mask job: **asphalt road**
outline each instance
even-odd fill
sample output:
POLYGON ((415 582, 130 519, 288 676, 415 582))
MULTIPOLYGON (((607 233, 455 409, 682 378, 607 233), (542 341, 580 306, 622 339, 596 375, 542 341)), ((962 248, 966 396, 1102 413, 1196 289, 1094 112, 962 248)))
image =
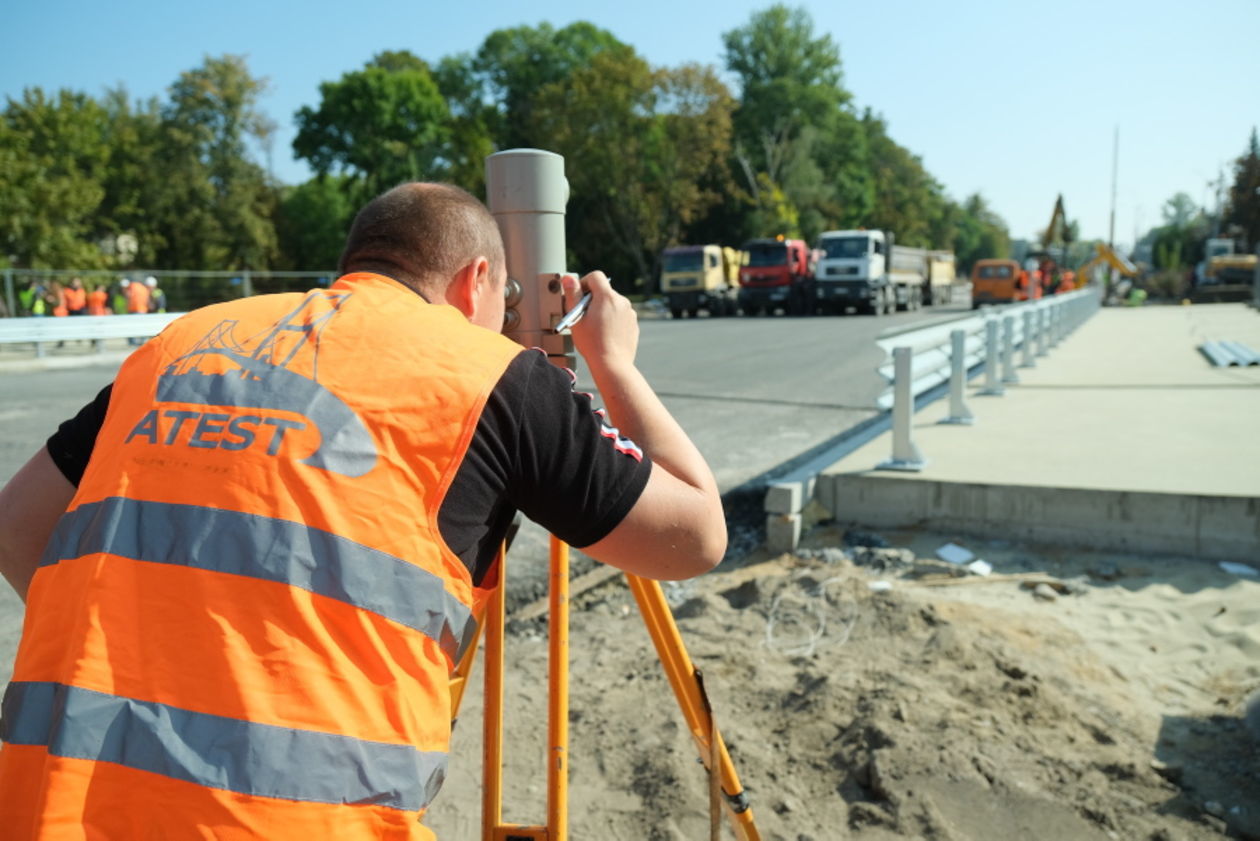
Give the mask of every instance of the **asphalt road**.
MULTIPOLYGON (((711 464, 724 494, 825 442, 875 413, 874 400, 885 384, 875 371, 881 359, 874 342, 880 333, 967 310, 965 303, 947 307, 883 316, 662 319, 642 318, 638 363, 647 378, 711 464)), ((8 351, 0 359, 0 480, 7 481, 41 445, 59 422, 73 415, 116 375, 117 364, 22 372, 4 371, 18 360, 8 351)), ((527 522, 510 554, 513 570, 524 571, 528 584, 516 590, 514 604, 539 594, 547 555, 545 532, 527 522)), ((0 586, 0 684, 7 682, 20 627, 21 605, 6 587, 0 586)), ((579 366, 579 381, 585 391, 594 389, 584 368, 579 366)))

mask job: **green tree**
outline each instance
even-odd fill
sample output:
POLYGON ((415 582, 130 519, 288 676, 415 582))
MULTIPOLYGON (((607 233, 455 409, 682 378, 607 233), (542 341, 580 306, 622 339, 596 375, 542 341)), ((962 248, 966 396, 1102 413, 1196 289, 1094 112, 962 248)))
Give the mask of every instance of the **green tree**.
POLYGON ((1170 225, 1180 228, 1185 227, 1191 223, 1199 211, 1191 197, 1184 192, 1179 192, 1166 200, 1162 208, 1162 214, 1165 225, 1170 225))
POLYGON ((297 156, 309 162, 319 175, 335 173, 351 176, 369 197, 404 181, 442 177, 447 169, 450 112, 427 63, 405 51, 378 53, 363 69, 344 74, 339 81, 320 84, 321 103, 316 110, 304 105, 296 114, 298 133, 292 145, 297 156))
POLYGON ((597 53, 587 66, 574 70, 565 80, 544 86, 533 97, 531 130, 550 139, 549 147, 565 156, 572 195, 569 211, 569 246, 584 265, 616 266, 614 275, 623 289, 632 290, 631 277, 646 282, 654 276, 661 249, 679 239, 683 231, 722 198, 730 145, 731 96, 711 68, 690 65, 670 70, 653 69, 628 47, 597 53), (609 243, 617 252, 608 255, 609 243))
POLYGON ((166 240, 156 210, 163 205, 162 195, 168 188, 163 152, 164 136, 160 104, 155 97, 144 102, 131 103, 124 87, 106 90, 101 103, 107 114, 108 161, 103 173, 104 198, 99 208, 96 226, 107 256, 116 267, 162 265, 159 256, 166 249, 166 240), (117 236, 129 235, 135 238, 136 250, 131 253, 116 250, 117 236))
POLYGON ((862 119, 870 151, 871 170, 875 199, 867 222, 869 226, 892 230, 900 244, 925 247, 940 247, 942 243, 933 240, 943 235, 941 220, 946 211, 946 201, 940 186, 923 167, 919 158, 891 139, 883 119, 868 110, 862 119))
POLYGON ((34 87, 25 91, 20 101, 8 99, 0 123, 0 208, 0 252, 13 256, 16 266, 40 268, 98 267, 104 260, 96 243, 96 218, 105 194, 101 181, 108 156, 106 141, 107 113, 98 103, 84 94, 63 90, 51 97, 34 87))
POLYGON ((972 266, 979 259, 1009 257, 1011 249, 1009 231, 1004 221, 988 206, 982 195, 974 194, 963 201, 962 206, 953 206, 958 214, 952 244, 960 274, 969 273, 972 266))
POLYGON ((1181 271, 1201 260, 1204 252, 1204 242, 1209 232, 1208 220, 1202 209, 1198 208, 1187 194, 1180 192, 1166 200, 1161 209, 1164 224, 1152 229, 1143 239, 1150 243, 1152 257, 1155 268, 1171 272, 1181 271))
POLYGON ((320 270, 335 268, 356 208, 344 176, 317 176, 300 185, 285 189, 277 208, 276 226, 285 268, 295 270, 315 269, 320 270))
POLYGON ((536 27, 524 26, 493 31, 485 40, 474 57, 464 57, 467 75, 476 82, 476 94, 482 102, 494 103, 492 114, 484 114, 494 142, 500 148, 536 147, 549 148, 549 138, 538 135, 534 127, 547 122, 534 116, 536 97, 543 88, 553 85, 561 85, 577 71, 588 68, 598 55, 611 51, 622 56, 630 48, 610 33, 587 22, 579 21, 557 30, 546 22, 536 27))
POLYGON ((162 110, 162 133, 160 149, 162 188, 154 199, 160 234, 165 243, 158 257, 164 265, 197 268, 267 268, 275 255, 276 243, 272 219, 275 194, 262 168, 249 158, 249 144, 267 141, 275 127, 256 106, 267 82, 251 77, 243 57, 229 55, 217 58, 207 57, 200 67, 182 73, 169 90, 169 100, 162 110))
POLYGON ((1234 184, 1230 187, 1225 219, 1226 224, 1239 230, 1243 240, 1241 247, 1250 252, 1260 245, 1260 140, 1257 136, 1257 132, 1254 127, 1250 136, 1247 150, 1235 162, 1234 184))
POLYGON ((769 226, 793 217, 801 234, 810 239, 829 227, 861 225, 874 206, 874 184, 870 176, 868 141, 850 104, 851 96, 843 86, 840 51, 829 35, 816 36, 809 13, 779 4, 753 14, 747 24, 723 34, 726 68, 738 78, 741 99, 734 120, 736 169, 754 207, 747 233, 786 233, 769 226))

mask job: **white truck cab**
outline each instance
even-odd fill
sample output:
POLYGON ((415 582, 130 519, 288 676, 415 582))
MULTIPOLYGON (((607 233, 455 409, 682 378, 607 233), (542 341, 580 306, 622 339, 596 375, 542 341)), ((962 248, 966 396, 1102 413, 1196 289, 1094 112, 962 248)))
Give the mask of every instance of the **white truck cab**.
POLYGON ((851 306, 859 310, 878 313, 889 311, 895 304, 888 282, 888 263, 889 243, 885 232, 880 230, 842 230, 824 232, 819 236, 815 281, 817 305, 820 310, 834 310, 840 312, 851 306))

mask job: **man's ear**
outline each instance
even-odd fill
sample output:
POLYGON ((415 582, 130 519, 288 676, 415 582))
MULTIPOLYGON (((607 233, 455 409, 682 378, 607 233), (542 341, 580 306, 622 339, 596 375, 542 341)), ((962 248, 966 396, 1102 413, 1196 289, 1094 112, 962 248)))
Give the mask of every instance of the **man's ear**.
POLYGON ((445 301, 470 319, 475 315, 478 302, 478 263, 485 263, 484 259, 478 258, 459 269, 452 278, 446 289, 445 301))

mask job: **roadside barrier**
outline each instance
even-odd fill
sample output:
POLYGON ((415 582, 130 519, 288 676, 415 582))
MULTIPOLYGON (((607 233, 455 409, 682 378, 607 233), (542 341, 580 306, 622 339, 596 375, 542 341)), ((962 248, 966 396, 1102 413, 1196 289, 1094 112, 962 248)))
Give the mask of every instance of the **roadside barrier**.
POLYGON ((133 338, 146 339, 156 335, 183 313, 153 313, 97 316, 41 317, 27 317, 0 319, 0 344, 34 343, 37 357, 46 356, 46 345, 51 342, 78 341, 91 341, 98 352, 103 352, 103 341, 108 339, 133 338))
POLYGON ((893 438, 891 457, 876 467, 880 469, 918 472, 923 469, 927 461, 912 440, 913 417, 921 397, 941 385, 949 383, 949 411, 942 423, 971 424, 976 420, 966 401, 966 381, 983 371, 985 378, 980 395, 1003 396, 1007 387, 1019 384, 1015 361, 1016 351, 1020 352, 1019 368, 1033 368, 1037 357, 1044 356, 1100 308, 1100 291, 1094 286, 1046 299, 983 309, 973 316, 902 333, 878 340, 877 344, 891 359, 877 369, 891 385, 876 400, 880 409, 891 409, 893 438))

